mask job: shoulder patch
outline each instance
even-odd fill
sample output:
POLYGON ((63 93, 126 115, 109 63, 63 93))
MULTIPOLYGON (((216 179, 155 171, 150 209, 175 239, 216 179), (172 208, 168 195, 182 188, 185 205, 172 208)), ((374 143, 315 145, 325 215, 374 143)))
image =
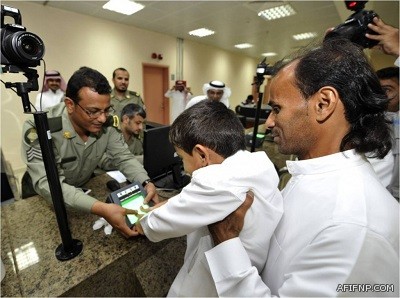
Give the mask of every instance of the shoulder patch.
POLYGON ((48 120, 49 128, 52 133, 55 132, 60 131, 62 128, 62 118, 60 115, 59 117, 49 118, 48 120))
POLYGON ((135 96, 139 97, 140 95, 140 93, 133 91, 129 91, 129 93, 135 96))
POLYGON ((26 143, 32 146, 33 146, 39 143, 38 136, 36 129, 37 128, 31 127, 33 128, 29 128, 25 133, 24 138, 26 143))
POLYGON ((119 128, 119 122, 120 124, 119 117, 116 115, 110 115, 109 117, 108 115, 106 122, 105 121, 104 126, 111 126, 117 128, 119 128))

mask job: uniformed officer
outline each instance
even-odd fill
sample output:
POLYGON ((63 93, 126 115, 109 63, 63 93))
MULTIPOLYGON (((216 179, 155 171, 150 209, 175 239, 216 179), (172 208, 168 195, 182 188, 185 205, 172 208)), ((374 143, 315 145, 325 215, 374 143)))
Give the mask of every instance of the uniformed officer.
MULTIPOLYGON (((120 129, 125 141, 127 144, 129 149, 135 156, 138 161, 143 165, 143 134, 144 124, 146 117, 146 111, 140 106, 136 104, 130 103, 125 106, 122 110, 120 120, 120 129)), ((115 166, 112 162, 112 160, 106 153, 102 159, 99 165, 100 168, 106 171, 115 170, 115 166)))
MULTIPOLYGON (((78 187, 83 186, 91 177, 93 172, 105 152, 112 157, 115 165, 129 180, 141 182, 148 194, 145 200, 152 200, 158 203, 158 196, 154 185, 150 180, 144 168, 135 158, 124 141, 122 134, 107 122, 112 109, 110 102, 110 96, 111 88, 106 78, 97 71, 87 67, 82 67, 73 74, 68 83, 64 102, 50 108, 48 115, 49 124, 56 162, 58 166, 62 190, 65 202, 67 206, 95 214, 104 218, 125 236, 131 236, 132 232, 125 223, 126 210, 117 204, 107 204, 83 193, 78 187)), ((23 132, 22 156, 27 165, 27 171, 31 178, 34 190, 48 201, 52 201, 36 130, 33 120, 28 120, 24 123, 23 132)))
POLYGON ((138 105, 144 107, 144 103, 139 93, 132 91, 128 90, 129 82, 129 72, 124 68, 121 67, 114 70, 112 79, 114 87, 111 93, 111 103, 115 111, 115 115, 120 116, 122 110, 125 105, 129 103, 133 103, 138 105))

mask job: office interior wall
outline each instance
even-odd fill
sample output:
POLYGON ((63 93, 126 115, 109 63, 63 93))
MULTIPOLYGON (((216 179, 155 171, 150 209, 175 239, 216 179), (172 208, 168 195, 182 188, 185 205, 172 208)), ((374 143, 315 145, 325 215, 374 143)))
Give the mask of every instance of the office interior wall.
MULTIPOLYGON (((42 38, 46 47, 45 60, 47 69, 54 69, 59 70, 66 81, 80 66, 87 66, 97 69, 107 77, 111 83, 112 71, 118 67, 126 67, 130 73, 130 82, 129 89, 142 93, 143 86, 142 75, 142 63, 153 63, 169 66, 171 76, 176 73, 176 37, 169 36, 79 14, 45 6, 27 1, 2 1, 2 4, 18 8, 22 16, 22 23, 28 31, 36 34, 42 38), (162 60, 157 60, 150 58, 153 52, 164 55, 162 60)), ((233 109, 246 95, 251 93, 251 80, 258 60, 196 43, 184 40, 184 63, 183 77, 187 80, 195 95, 201 94, 203 83, 216 79, 223 81, 232 88, 232 98, 231 105, 233 109)), ((23 113, 21 98, 1 83, 1 113, 0 117, 1 145, 6 160, 9 161, 15 174, 21 177, 26 167, 20 158, 22 126, 24 121, 28 116, 23 113)), ((26 78, 21 74, 8 74, 1 74, 2 80, 8 82, 26 82, 26 78)), ((44 68, 42 63, 37 69, 39 76, 39 88, 43 87, 42 83, 44 68)), ((34 103, 38 92, 30 92, 30 101, 34 103)), ((6 22, 14 23, 6 18, 6 22)), ((175 83, 171 79, 170 86, 175 83)))

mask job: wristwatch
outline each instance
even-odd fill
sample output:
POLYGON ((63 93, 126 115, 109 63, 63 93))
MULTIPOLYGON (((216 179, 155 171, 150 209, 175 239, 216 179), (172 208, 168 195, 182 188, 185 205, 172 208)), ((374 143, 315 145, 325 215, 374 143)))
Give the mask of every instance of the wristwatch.
POLYGON ((141 185, 145 188, 148 184, 152 182, 151 179, 148 179, 146 180, 142 183, 143 184, 141 185))

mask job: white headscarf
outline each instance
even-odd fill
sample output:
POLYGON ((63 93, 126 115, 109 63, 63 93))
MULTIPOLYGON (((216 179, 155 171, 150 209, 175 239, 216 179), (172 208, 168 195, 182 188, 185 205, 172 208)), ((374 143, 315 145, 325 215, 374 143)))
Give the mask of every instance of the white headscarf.
POLYGON ((211 89, 219 90, 223 90, 223 95, 221 99, 221 101, 229 99, 229 98, 231 94, 231 90, 230 88, 225 86, 225 82, 224 84, 223 82, 214 80, 215 81, 212 81, 203 85, 203 92, 207 97, 207 91, 211 89))

